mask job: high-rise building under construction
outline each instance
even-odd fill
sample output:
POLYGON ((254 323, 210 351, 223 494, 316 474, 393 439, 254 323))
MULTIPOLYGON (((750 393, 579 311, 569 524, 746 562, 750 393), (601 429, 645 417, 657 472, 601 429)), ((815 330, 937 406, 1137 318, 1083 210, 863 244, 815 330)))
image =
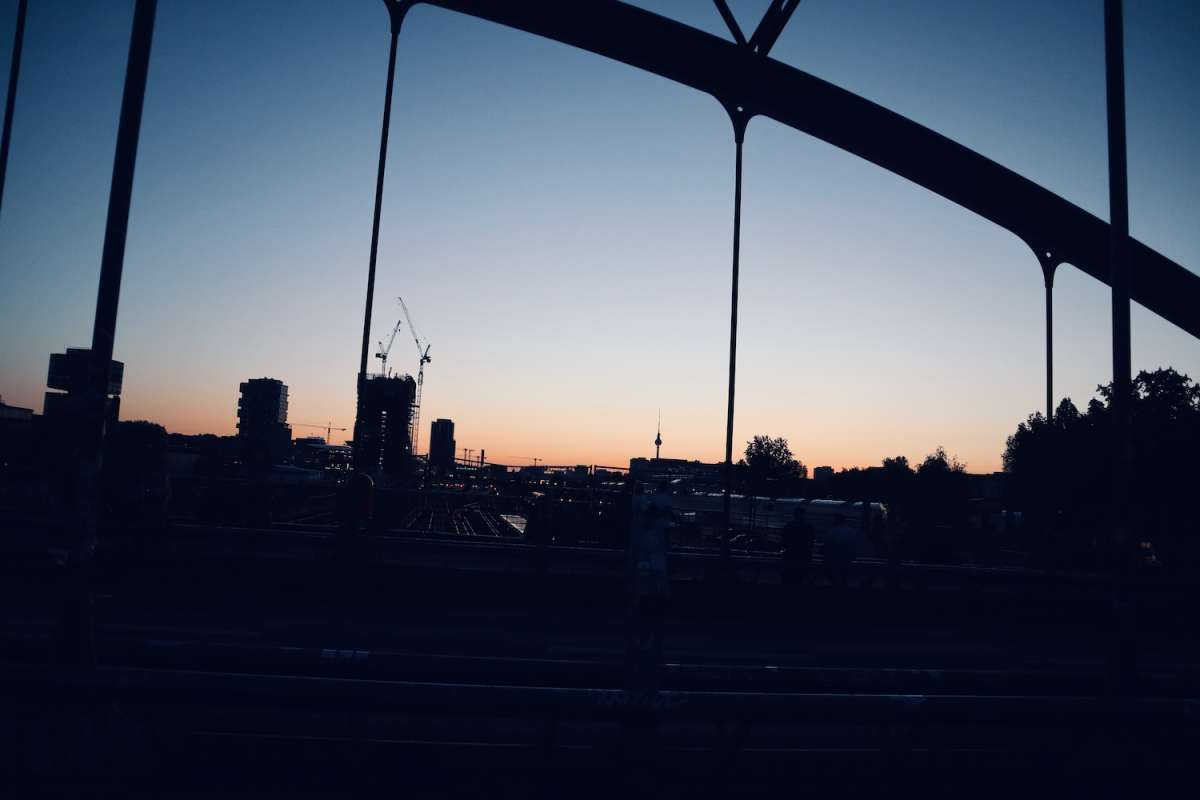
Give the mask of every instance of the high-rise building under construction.
POLYGON ((362 414, 360 427, 357 433, 356 447, 361 449, 361 463, 367 472, 399 475, 407 469, 412 456, 409 434, 417 384, 410 375, 369 376, 364 382, 361 394, 362 414))

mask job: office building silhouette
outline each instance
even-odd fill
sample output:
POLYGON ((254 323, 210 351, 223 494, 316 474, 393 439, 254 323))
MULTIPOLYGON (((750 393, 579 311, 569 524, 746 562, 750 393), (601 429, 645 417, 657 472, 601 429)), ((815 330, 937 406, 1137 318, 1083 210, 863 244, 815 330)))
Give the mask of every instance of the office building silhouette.
POLYGON ((440 418, 433 421, 431 428, 429 456, 429 465, 437 469, 448 472, 454 468, 455 462, 456 444, 454 436, 454 422, 449 419, 440 418))
POLYGON ((287 459, 291 444, 291 430, 287 423, 288 401, 288 387, 280 380, 263 377, 241 382, 237 414, 238 436, 242 446, 242 456, 245 463, 254 466, 262 466, 281 463, 287 459))

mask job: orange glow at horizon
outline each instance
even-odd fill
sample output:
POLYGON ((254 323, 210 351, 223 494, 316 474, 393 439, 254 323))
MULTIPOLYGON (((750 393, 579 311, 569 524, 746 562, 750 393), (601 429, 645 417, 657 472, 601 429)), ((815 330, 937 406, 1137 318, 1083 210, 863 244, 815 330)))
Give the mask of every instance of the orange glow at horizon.
MULTIPOLYGON (((430 424, 438 416, 450 416, 454 421, 459 458, 468 447, 476 459, 484 449, 488 462, 518 466, 533 465, 535 457, 540 465, 595 465, 627 468, 631 458, 653 457, 654 419, 639 425, 609 418, 596 425, 559 420, 552 425, 534 419, 502 425, 504 421, 464 411, 456 415, 422 415, 419 447, 422 454, 427 451, 430 424)), ((914 467, 939 443, 884 449, 868 435, 839 436, 832 425, 797 436, 795 431, 777 430, 768 425, 752 431, 740 424, 735 428, 734 460, 741 458, 747 441, 755 434, 780 435, 787 437, 795 455, 811 470, 817 466, 832 466, 835 470, 879 465, 884 457, 906 455, 914 467)), ((236 390, 224 409, 192 403, 162 404, 134 394, 123 399, 122 419, 146 419, 164 425, 171 433, 236 435, 236 390)), ((699 420, 686 418, 673 427, 664 425, 662 457, 722 463, 724 451, 723 430, 719 424, 706 430, 699 420)), ((325 435, 318 414, 308 413, 314 404, 289 392, 289 420, 294 438, 325 435), (295 420, 313 420, 314 427, 302 427, 295 420)), ((947 445, 947 451, 965 461, 971 472, 990 472, 1000 470, 999 454, 990 459, 968 456, 947 445)), ((331 444, 343 444, 352 438, 353 406, 331 417, 335 427, 347 427, 345 432, 332 431, 331 444)))

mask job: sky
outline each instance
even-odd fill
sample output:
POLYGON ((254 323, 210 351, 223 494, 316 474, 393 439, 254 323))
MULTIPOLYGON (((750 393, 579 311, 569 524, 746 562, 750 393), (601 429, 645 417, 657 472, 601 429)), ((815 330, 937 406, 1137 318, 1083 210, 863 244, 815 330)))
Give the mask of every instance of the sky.
MULTIPOLYGON (((400 38, 372 340, 386 339, 405 299, 434 359, 426 368, 420 449, 434 417, 454 419, 457 442, 500 462, 626 465, 631 457, 652 455, 656 416, 662 409, 663 456, 718 461, 724 454, 734 147, 728 117, 711 97, 599 56, 451 12, 420 5, 408 15, 400 38)), ((136 173, 115 354, 126 366, 121 416, 159 421, 172 431, 234 433, 239 382, 267 375, 287 383, 295 434, 324 434, 297 423, 352 427, 389 25, 378 1, 160 0, 136 173)), ((941 445, 978 473, 999 469, 1006 436, 1045 400, 1043 283, 1035 258, 1015 236, 930 192, 798 131, 758 117, 746 132, 735 450, 757 433, 785 437, 806 465, 867 466, 894 454, 919 459, 941 445)), ((1101 0, 855 0, 804 0, 771 55, 895 110, 1025 175, 1105 220, 1108 216, 1101 0)), ((31 0, 0 230, 0 393, 6 403, 41 409, 48 354, 89 343, 133 2, 31 0)), ((1142 0, 1125 4, 1131 234, 1195 272, 1200 264, 1200 5, 1188 0, 1142 0)), ((1055 290, 1056 393, 1083 405, 1111 375, 1108 287, 1066 265, 1055 290)), ((1170 366, 1200 378, 1200 347, 1192 337, 1134 305, 1133 369, 1170 366)), ((708 0, 644 0, 635 4, 729 39, 708 0)), ((8 64, 16 1, 0 0, 0 64, 8 64)), ((752 31, 768 0, 730 1, 744 28, 752 31)), ((402 329, 390 363, 415 371, 417 348, 402 329)))

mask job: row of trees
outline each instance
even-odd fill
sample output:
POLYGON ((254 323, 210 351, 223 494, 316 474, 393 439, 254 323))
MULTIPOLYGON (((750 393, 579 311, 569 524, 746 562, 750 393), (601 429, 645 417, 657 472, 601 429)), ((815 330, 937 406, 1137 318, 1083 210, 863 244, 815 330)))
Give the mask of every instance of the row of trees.
MULTIPOLYGON (((1062 401, 1052 419, 1035 412, 1007 440, 1003 458, 1006 481, 1003 507, 1023 512, 1029 548, 1057 550, 1056 559, 1077 562, 1095 558, 1106 539, 1111 507, 1114 445, 1112 426, 1112 384, 1097 387, 1097 394, 1082 412, 1069 398, 1062 401)), ((1132 449, 1130 496, 1136 542, 1151 542, 1163 561, 1182 568, 1200 567, 1200 516, 1195 512, 1192 494, 1200 484, 1200 383, 1170 368, 1139 372, 1131 387, 1132 449)), ((885 458, 879 467, 842 470, 818 488, 808 481, 808 468, 794 456, 786 439, 759 435, 747 444, 744 459, 736 466, 735 479, 740 492, 772 497, 820 495, 837 499, 879 501, 888 505, 890 516, 906 528, 924 531, 961 529, 970 515, 971 486, 964 465, 939 447, 914 468, 904 456, 885 458)))
POLYGON ((892 537, 902 536, 905 540, 902 546, 909 556, 945 561, 954 559, 960 536, 968 521, 971 493, 965 465, 939 447, 914 469, 905 456, 884 459, 879 467, 845 469, 818 485, 808 479, 808 468, 794 456, 785 438, 760 435, 748 442, 743 459, 736 465, 735 482, 739 491, 746 494, 770 497, 820 497, 853 501, 883 502, 888 506, 892 537))
MULTIPOLYGON (((1063 400, 1051 420, 1038 413, 1030 416, 1007 441, 1003 462, 1010 481, 1010 497, 1028 508, 1064 508, 1106 504, 1110 495, 1113 447, 1111 402, 1112 384, 1097 387, 1097 395, 1082 414, 1069 397, 1063 400)), ((1200 471, 1197 454, 1200 443, 1200 384, 1170 368, 1140 373, 1133 382, 1131 402, 1133 461, 1131 494, 1137 503, 1151 507, 1179 505, 1196 486, 1200 471)))
POLYGON ((795 457, 786 438, 758 435, 748 442, 743 459, 735 465, 735 483, 739 491, 760 496, 777 497, 811 496, 817 492, 834 499, 879 501, 898 508, 912 505, 922 499, 951 504, 965 502, 970 494, 965 465, 940 447, 930 454, 914 469, 905 456, 884 459, 880 467, 846 469, 834 474, 827 483, 817 487, 810 480, 807 466, 795 457))
MULTIPOLYGON (((1112 384, 1097 387, 1097 394, 1082 413, 1069 398, 1062 401, 1051 420, 1038 413, 1030 416, 1007 441, 1004 457, 1009 502, 1028 513, 1034 526, 1055 546, 1079 551, 1097 548, 1097 538, 1106 536, 1111 502, 1114 441, 1112 426, 1112 384)), ((1133 513, 1132 526, 1140 541, 1152 542, 1166 563, 1177 566, 1200 565, 1196 550, 1200 532, 1192 494, 1200 482, 1200 386, 1186 375, 1169 368, 1140 372, 1132 383, 1130 400, 1132 435, 1130 500, 1133 513)))

